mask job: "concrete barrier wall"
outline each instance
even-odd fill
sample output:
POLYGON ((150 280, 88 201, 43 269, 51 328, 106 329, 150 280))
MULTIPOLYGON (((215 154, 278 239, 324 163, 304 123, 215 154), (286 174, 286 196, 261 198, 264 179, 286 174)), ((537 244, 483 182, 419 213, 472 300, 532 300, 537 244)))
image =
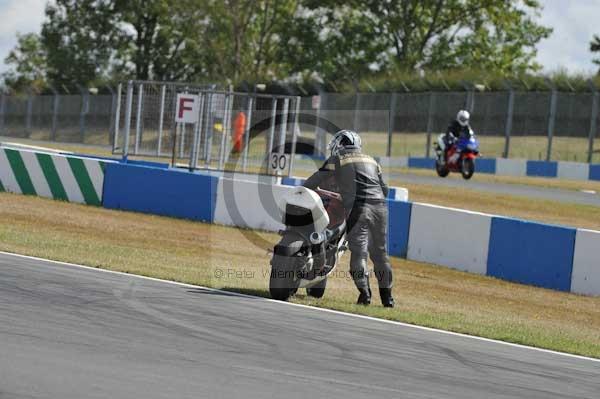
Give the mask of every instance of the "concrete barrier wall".
POLYGON ((442 207, 426 204, 414 203, 411 210, 408 246, 408 259, 445 266, 473 273, 486 274, 490 228, 492 216, 480 213, 442 207))
POLYGON ((600 295, 600 232, 582 229, 578 229, 576 234, 571 285, 571 291, 576 293, 590 295, 600 295))
POLYGON ((489 254, 487 270, 488 275, 506 280, 564 291, 570 291, 571 285, 571 277, 575 243, 575 229, 500 217, 493 217, 489 245, 489 254))
POLYGON ((181 171, 150 167, 116 163, 107 165, 104 186, 104 198, 103 205, 107 208, 155 214, 210 222, 214 221, 214 216, 217 192, 218 178, 210 176, 181 171))
MULTIPOLYGON (((242 227, 275 231, 282 228, 280 206, 282 197, 296 185, 302 183, 301 179, 283 179, 283 184, 273 184, 273 180, 263 181, 259 178, 237 179, 152 166, 145 166, 61 155, 2 148, 0 152, 0 190, 49 196, 49 197, 98 205, 100 199, 106 208, 142 212, 242 227), (90 200, 94 191, 97 200, 90 200)), ((600 232, 548 225, 426 204, 406 202, 408 191, 395 187, 388 200, 389 217, 388 240, 388 251, 392 255, 536 286, 585 294, 600 295, 600 262, 597 255, 600 244, 600 232)), ((564 172, 574 176, 581 172, 568 171, 562 166, 564 172)), ((535 168, 540 165, 529 164, 527 168, 535 168)))
POLYGON ((579 180, 588 180, 590 171, 589 164, 580 163, 572 162, 564 162, 560 161, 562 162, 558 162, 557 177, 562 179, 579 180))
POLYGON ((285 227, 282 222, 282 200, 294 187, 290 186, 221 178, 218 183, 214 221, 219 224, 271 231, 278 231, 285 227))
POLYGON ((19 194, 35 195, 54 199, 99 206, 102 202, 104 178, 104 169, 113 161, 107 161, 60 154, 8 148, 0 148, 0 191, 6 191, 19 194))
MULTIPOLYGON (((535 161, 519 159, 487 158, 481 158, 476 161, 476 173, 481 173, 512 176, 522 176, 554 178, 576 180, 600 180, 600 165, 574 162, 535 161)), ((435 163, 434 158, 412 157, 408 159, 407 164, 409 168, 434 169, 435 163)), ((394 167, 394 158, 388 158, 383 157, 378 158, 383 168, 394 167)))
POLYGON ((527 172, 527 160, 512 159, 508 159, 498 158, 496 161, 496 175, 518 176, 526 176, 527 172))

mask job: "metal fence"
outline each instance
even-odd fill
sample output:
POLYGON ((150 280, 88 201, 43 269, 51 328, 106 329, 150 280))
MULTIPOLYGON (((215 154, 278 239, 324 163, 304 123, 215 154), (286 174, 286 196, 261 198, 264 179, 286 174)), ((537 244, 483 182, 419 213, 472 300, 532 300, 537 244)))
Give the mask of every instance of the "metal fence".
POLYGON ((39 95, 32 93, 21 95, 11 95, 1 94, 0 99, 0 135, 18 138, 26 138, 36 140, 105 145, 109 145, 114 127, 113 121, 116 110, 117 93, 98 95, 92 95, 86 90, 78 94, 63 94, 39 95))
POLYGON ((483 154, 488 157, 502 157, 589 162, 600 160, 600 150, 595 149, 595 140, 598 136, 598 93, 594 91, 588 93, 560 92, 555 90, 538 92, 507 90, 498 92, 486 92, 470 91, 463 92, 369 93, 339 94, 321 93, 319 113, 339 126, 356 130, 363 135, 369 152, 377 155, 398 156, 403 155, 430 156, 432 137, 445 131, 450 121, 461 108, 468 109, 472 114, 471 123, 480 140, 483 154))
MULTIPOLYGON (((140 81, 131 81, 118 89, 113 152, 127 156, 146 156, 169 157, 174 165, 184 165, 190 169, 207 168, 219 170, 267 171, 268 155, 273 154, 295 153, 298 145, 300 97, 214 90, 208 87, 189 84, 140 81), (177 94, 193 95, 198 100, 197 121, 191 124, 176 120, 177 94)), ((286 157, 284 170, 291 174, 293 157, 286 157)), ((310 153, 314 152, 311 146, 310 153)))
MULTIPOLYGON (((195 132, 191 126, 179 127, 174 122, 174 104, 176 93, 205 91, 204 104, 204 123, 199 160, 218 156, 222 137, 226 134, 225 145, 230 145, 234 119, 241 111, 252 118, 247 125, 252 126, 247 157, 265 156, 266 143, 257 132, 273 115, 278 122, 283 118, 284 102, 288 101, 286 117, 291 122, 298 113, 298 126, 285 124, 286 137, 290 138, 295 130, 302 151, 325 152, 327 133, 336 128, 353 128, 363 135, 366 150, 374 155, 401 156, 431 156, 431 143, 461 107, 472 112, 472 126, 479 137, 483 156, 590 162, 600 162, 600 149, 598 145, 598 92, 523 91, 510 89, 496 92, 476 91, 450 92, 354 93, 322 93, 315 97, 275 96, 253 93, 218 92, 213 87, 174 83, 131 82, 131 113, 127 116, 128 84, 110 89, 112 94, 94 95, 83 89, 78 94, 22 95, 0 95, 0 135, 30 139, 112 146, 116 153, 122 153, 125 143, 125 131, 129 130, 129 154, 152 156, 173 157, 174 139, 179 140, 181 159, 189 154, 195 132)), ((268 127, 261 132, 268 135, 268 127)))

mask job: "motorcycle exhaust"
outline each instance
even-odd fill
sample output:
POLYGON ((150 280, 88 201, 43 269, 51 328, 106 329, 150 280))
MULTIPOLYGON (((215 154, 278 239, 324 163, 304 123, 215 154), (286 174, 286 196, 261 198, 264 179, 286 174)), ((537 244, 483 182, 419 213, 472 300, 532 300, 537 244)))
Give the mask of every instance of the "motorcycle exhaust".
POLYGON ((309 237, 311 244, 311 252, 313 256, 314 261, 313 266, 313 270, 321 271, 325 265, 325 244, 326 238, 324 233, 313 232, 309 237))

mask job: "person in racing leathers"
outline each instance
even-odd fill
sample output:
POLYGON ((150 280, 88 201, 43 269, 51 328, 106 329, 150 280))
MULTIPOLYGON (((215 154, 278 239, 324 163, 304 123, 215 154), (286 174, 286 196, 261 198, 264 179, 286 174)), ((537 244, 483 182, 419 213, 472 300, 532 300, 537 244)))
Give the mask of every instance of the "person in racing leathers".
POLYGON ((360 136, 355 132, 348 130, 341 130, 335 134, 328 147, 331 154, 321 168, 306 180, 304 186, 314 190, 330 178, 334 178, 339 189, 346 212, 349 250, 351 251, 350 272, 359 291, 358 304, 368 305, 371 301, 371 290, 369 284, 367 259, 368 255, 373 262, 383 307, 394 307, 394 300, 392 296, 392 271, 387 253, 387 235, 388 213, 386 201, 388 188, 383 179, 380 165, 371 157, 362 153, 360 136))
POLYGON ((443 147, 444 155, 444 159, 446 162, 448 161, 447 156, 448 151, 453 144, 462 136, 470 134, 471 128, 469 123, 470 121, 470 113, 465 110, 459 110, 455 119, 451 121, 447 129, 446 133, 444 137, 444 149, 443 147))

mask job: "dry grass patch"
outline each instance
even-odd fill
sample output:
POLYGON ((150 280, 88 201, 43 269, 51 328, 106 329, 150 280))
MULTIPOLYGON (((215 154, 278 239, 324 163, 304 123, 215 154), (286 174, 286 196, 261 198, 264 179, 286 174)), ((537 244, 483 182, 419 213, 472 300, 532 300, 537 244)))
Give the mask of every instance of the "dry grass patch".
MULTIPOLYGON (((31 197, 0 193, 0 250, 89 265, 108 269, 267 296, 269 249, 278 239, 276 235, 148 215, 115 211, 31 197)), ((357 293, 347 272, 349 257, 345 255, 336 275, 329 283, 326 295, 322 300, 314 300, 301 293, 293 300, 302 303, 472 334, 585 355, 600 357, 600 298, 586 297, 514 284, 444 268, 393 258, 395 289, 398 306, 393 310, 381 308, 375 288, 374 306, 364 307, 354 305, 357 293)))

